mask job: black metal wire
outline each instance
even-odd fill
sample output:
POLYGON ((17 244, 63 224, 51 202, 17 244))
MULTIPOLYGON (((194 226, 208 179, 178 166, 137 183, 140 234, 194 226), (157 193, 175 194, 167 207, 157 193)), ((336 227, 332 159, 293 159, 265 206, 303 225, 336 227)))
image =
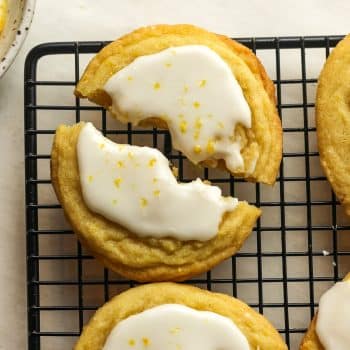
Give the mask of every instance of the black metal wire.
MULTIPOLYGON (((293 327, 291 321, 291 316, 296 309, 309 309, 309 319, 314 315, 318 300, 315 296, 315 283, 331 283, 342 278, 338 265, 341 257, 350 257, 350 252, 339 247, 338 236, 341 232, 348 231, 350 227, 339 222, 337 216, 339 203, 333 194, 329 200, 313 200, 310 186, 317 181, 326 181, 325 177, 312 174, 310 168, 310 162, 318 157, 318 153, 310 150, 310 134, 315 132, 315 127, 309 127, 310 108, 315 106, 308 99, 307 88, 309 84, 315 84, 317 79, 308 75, 306 64, 309 49, 325 49, 325 57, 341 38, 340 36, 324 36, 320 37, 250 38, 237 39, 259 55, 260 50, 268 50, 275 55, 277 107, 282 120, 286 109, 301 109, 303 114, 303 127, 284 127, 284 133, 298 133, 304 137, 304 152, 285 152, 276 185, 279 189, 279 200, 266 201, 262 196, 261 184, 250 184, 250 190, 254 192, 253 204, 263 208, 279 208, 280 225, 267 224, 259 220, 255 229, 256 242, 254 251, 240 252, 231 259, 232 274, 230 278, 217 277, 211 272, 186 282, 215 290, 217 286, 230 287, 234 296, 240 296, 239 289, 241 285, 257 286, 257 299, 249 304, 262 313, 270 309, 283 311, 283 323, 278 329, 284 336, 288 345, 294 344, 292 336, 301 337, 310 319, 305 320, 303 327, 293 327), (314 231, 331 232, 333 250, 328 253, 333 260, 333 275, 315 275, 315 258, 324 256, 324 252, 313 248, 315 240, 314 231), (301 77, 296 79, 284 79, 281 73, 283 66, 280 54, 290 49, 299 50, 301 69, 301 77), (294 277, 288 275, 288 258, 306 258, 308 275, 304 277, 294 277), (289 289, 293 283, 307 283, 309 293, 308 302, 290 302, 289 289), (301 86, 302 98, 301 103, 283 103, 282 98, 282 86, 301 86), (281 274, 277 277, 264 277, 264 262, 265 258, 281 258, 281 274), (305 200, 286 200, 286 185, 298 182, 305 185, 305 200), (289 176, 285 171, 285 162, 290 159, 302 159, 305 167, 305 176, 289 176), (280 233, 281 250, 265 252, 263 248, 264 236, 267 232, 280 233), (289 251, 287 242, 297 232, 307 232, 307 248, 303 250, 289 251), (308 220, 302 225, 288 225, 287 214, 294 208, 305 208, 308 220), (331 213, 330 223, 313 225, 312 210, 317 207, 329 208, 331 213), (264 287, 278 283, 282 285, 283 300, 279 302, 268 302, 264 287), (237 276, 239 265, 248 259, 256 259, 256 277, 246 276, 237 276)), ((184 173, 184 165, 187 160, 178 152, 172 150, 169 132, 155 129, 136 130, 129 124, 126 129, 117 129, 110 125, 104 109, 94 105, 81 105, 79 98, 71 105, 37 104, 37 88, 53 86, 58 88, 73 87, 80 78, 79 68, 81 55, 98 52, 107 42, 69 42, 44 44, 36 47, 29 53, 25 65, 25 166, 26 210, 28 306, 28 350, 50 349, 43 340, 49 337, 70 339, 79 335, 86 320, 85 313, 95 310, 101 304, 91 305, 86 302, 85 287, 101 286, 101 303, 108 300, 113 294, 110 288, 125 288, 133 286, 138 283, 117 277, 105 268, 100 278, 84 279, 85 263, 94 259, 77 243, 75 252, 58 252, 54 254, 43 254, 40 249, 40 238, 49 237, 67 238, 74 234, 69 228, 48 228, 40 225, 40 217, 49 211, 61 209, 61 205, 46 203, 39 199, 38 194, 42 186, 50 186, 51 179, 38 177, 38 162, 50 160, 50 155, 38 152, 37 144, 40 137, 54 134, 55 129, 39 129, 37 125, 38 111, 74 111, 76 123, 84 118, 84 114, 93 111, 101 113, 101 130, 106 135, 126 135, 128 143, 132 143, 137 135, 149 135, 154 147, 160 148, 172 162, 178 166, 180 181, 188 181, 193 180, 184 173), (38 61, 46 55, 71 55, 74 60, 74 80, 37 80, 38 61), (46 287, 76 288, 76 303, 72 305, 41 305, 41 288, 46 287), (66 330, 48 329, 47 325, 41 322, 42 312, 51 312, 54 318, 56 312, 77 312, 77 328, 66 330), (48 279, 40 276, 41 266, 48 261, 62 264, 67 261, 76 267, 76 279, 48 279)), ((209 170, 204 168, 202 177, 219 185, 227 184, 231 195, 235 194, 237 185, 244 181, 228 175, 224 177, 211 175, 209 170)), ((62 123, 58 112, 55 125, 62 123)))

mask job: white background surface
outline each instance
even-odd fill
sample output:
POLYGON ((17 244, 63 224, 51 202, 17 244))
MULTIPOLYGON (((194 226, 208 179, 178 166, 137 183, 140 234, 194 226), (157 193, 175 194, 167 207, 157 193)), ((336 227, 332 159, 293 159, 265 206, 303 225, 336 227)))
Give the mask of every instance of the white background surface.
POLYGON ((1 234, 0 247, 0 349, 26 349, 26 289, 24 208, 23 113, 23 65, 25 56, 29 49, 38 43, 52 41, 95 40, 111 40, 139 26, 157 23, 193 23, 214 31, 237 37, 246 36, 320 35, 325 34, 344 34, 349 32, 350 1, 346 0, 283 1, 279 0, 256 1, 202 0, 165 1, 147 0, 38 0, 33 24, 24 46, 15 63, 0 82, 0 210, 0 229, 1 234))

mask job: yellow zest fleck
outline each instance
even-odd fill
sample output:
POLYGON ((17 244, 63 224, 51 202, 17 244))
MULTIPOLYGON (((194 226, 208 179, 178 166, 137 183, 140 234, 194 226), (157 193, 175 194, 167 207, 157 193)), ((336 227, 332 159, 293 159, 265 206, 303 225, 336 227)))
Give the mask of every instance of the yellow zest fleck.
POLYGON ((178 118, 183 119, 184 117, 184 115, 183 114, 179 114, 178 117, 178 118))
POLYGON ((129 159, 133 159, 134 158, 134 154, 132 152, 128 152, 128 157, 129 159))
POLYGON ((135 340, 133 339, 129 339, 128 343, 130 347, 131 345, 131 347, 135 346, 135 340))
POLYGON ((132 76, 128 76, 127 79, 128 81, 132 81, 133 79, 133 77, 132 76))
POLYGON ((143 337, 145 338, 142 338, 143 345, 146 347, 150 345, 150 341, 149 338, 143 337))
POLYGON ((173 327, 175 328, 172 328, 168 331, 172 334, 178 334, 180 332, 180 328, 178 327, 173 327))
POLYGON ((205 80, 201 80, 199 83, 199 87, 203 88, 204 87, 206 86, 207 81, 205 80))
POLYGON ((122 178, 119 177, 115 179, 114 182, 115 187, 120 188, 120 185, 122 181, 122 178))
POLYGON ((117 200, 115 199, 113 199, 112 202, 113 205, 116 205, 117 204, 117 200))
POLYGON ((104 143, 100 143, 99 146, 100 149, 102 149, 106 146, 105 145, 104 143))
POLYGON ((209 140, 207 144, 206 150, 208 154, 210 154, 214 153, 215 149, 215 145, 214 142, 215 141, 209 140))
POLYGON ((153 193, 155 197, 158 197, 160 194, 160 190, 154 190, 153 193))
POLYGON ((201 152, 201 146, 200 145, 196 145, 195 147, 194 145, 194 151, 196 154, 200 154, 201 152))
POLYGON ((118 150, 121 151, 125 148, 125 145, 118 145, 118 150))
POLYGON ((199 108, 200 107, 200 103, 197 101, 196 100, 193 104, 194 108, 199 108))
POLYGON ((94 179, 92 175, 89 175, 88 178, 88 183, 91 183, 93 180, 94 179))
POLYGON ((180 129, 181 133, 186 133, 187 131, 187 121, 183 120, 180 122, 180 129))
POLYGON ((148 204, 148 202, 146 198, 142 197, 140 200, 140 206, 143 208, 147 206, 148 204))
POLYGON ((203 125, 202 121, 200 117, 197 117, 195 121, 195 127, 196 129, 200 129, 203 125))
POLYGON ((206 116, 210 119, 214 118, 212 117, 214 116, 210 113, 206 116))
POLYGON ((200 134, 200 130, 196 129, 198 130, 195 130, 194 135, 194 139, 197 140, 198 140, 200 134))
POLYGON ((152 182, 155 183, 159 182, 158 181, 158 179, 157 178, 153 178, 152 182))
POLYGON ((166 64, 165 62, 165 67, 168 68, 170 68, 172 65, 172 63, 167 62, 166 64))
POLYGON ((218 128, 223 129, 224 128, 224 124, 222 122, 218 122, 217 124, 218 128))
POLYGON ((124 162, 122 161, 118 161, 117 164, 118 169, 119 168, 123 168, 124 166, 124 162))
POLYGON ((187 85, 184 85, 183 92, 186 93, 190 90, 189 89, 187 85))
POLYGON ((150 168, 151 167, 155 167, 154 166, 157 161, 155 158, 151 158, 153 159, 150 159, 148 164, 150 168))
POLYGON ((183 347, 179 344, 176 344, 176 350, 181 350, 182 348, 183 347))
POLYGON ((160 83, 159 82, 155 82, 153 85, 154 90, 159 90, 160 88, 160 83))
POLYGON ((136 168, 137 167, 140 167, 140 162, 139 164, 138 162, 134 164, 136 168))

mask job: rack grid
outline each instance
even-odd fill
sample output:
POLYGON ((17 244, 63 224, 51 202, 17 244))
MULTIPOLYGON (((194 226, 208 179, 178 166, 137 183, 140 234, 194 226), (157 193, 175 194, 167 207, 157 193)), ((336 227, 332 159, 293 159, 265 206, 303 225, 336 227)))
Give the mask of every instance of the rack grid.
POLYGON ((136 284, 117 275, 101 266, 76 240, 53 193, 49 174, 50 148, 56 127, 62 123, 71 123, 87 120, 93 121, 107 136, 118 141, 157 147, 179 168, 179 181, 189 181, 198 175, 220 186, 225 194, 235 195, 262 208, 263 214, 251 236, 238 254, 207 273, 185 282, 239 297, 271 320, 284 337, 290 349, 297 349, 301 338, 315 312, 320 294, 344 276, 350 265, 349 223, 320 168, 315 137, 314 109, 315 89, 319 72, 330 51, 342 37, 338 36, 246 38, 236 40, 252 49, 262 61, 275 83, 278 109, 284 129, 284 152, 278 179, 274 187, 244 182, 216 170, 195 168, 178 152, 172 149, 169 133, 163 130, 137 128, 120 124, 108 116, 104 109, 73 97, 72 92, 89 58, 109 42, 71 42, 42 44, 36 47, 28 54, 25 65, 25 171, 28 305, 28 350, 66 349, 74 343, 93 312, 113 295, 136 284), (49 68, 49 73, 42 73, 44 64, 49 68), (47 99, 50 90, 55 91, 47 99))

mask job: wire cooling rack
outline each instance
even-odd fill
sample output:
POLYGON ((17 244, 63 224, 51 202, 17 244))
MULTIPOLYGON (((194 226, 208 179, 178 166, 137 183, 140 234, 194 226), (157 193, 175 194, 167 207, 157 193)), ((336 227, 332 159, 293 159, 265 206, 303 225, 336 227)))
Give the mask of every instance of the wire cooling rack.
POLYGON ((217 170, 196 168, 171 147, 170 135, 163 130, 134 128, 120 124, 108 116, 105 110, 73 96, 72 91, 89 59, 104 46, 107 42, 52 43, 40 45, 32 50, 27 58, 25 68, 25 160, 28 279, 28 344, 30 350, 46 349, 55 350, 70 348, 76 341, 84 325, 96 309, 112 296, 134 285, 132 281, 126 280, 102 267, 77 241, 52 190, 49 171, 50 150, 55 129, 61 123, 72 124, 81 120, 92 121, 107 136, 117 141, 157 147, 179 168, 179 180, 187 182, 198 175, 221 187, 225 195, 231 194, 247 200, 262 208, 263 216, 240 253, 222 263, 211 271, 186 282, 239 297, 270 319, 284 337, 291 350, 297 349, 301 338, 315 312, 320 295, 336 281, 343 277, 350 267, 350 246, 348 221, 330 188, 320 168, 315 138, 314 106, 316 79, 331 49, 340 40, 340 36, 321 37, 251 38, 238 40, 256 52, 275 82, 278 104, 284 130, 284 154, 278 179, 274 187, 243 182, 217 170))

